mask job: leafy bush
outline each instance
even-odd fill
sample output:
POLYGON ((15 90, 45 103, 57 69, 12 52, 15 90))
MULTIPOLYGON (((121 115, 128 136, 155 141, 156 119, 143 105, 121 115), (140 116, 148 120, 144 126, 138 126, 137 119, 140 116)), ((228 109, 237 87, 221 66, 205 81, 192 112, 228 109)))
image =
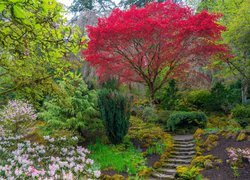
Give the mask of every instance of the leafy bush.
POLYGON ((192 90, 194 91, 190 91, 187 95, 187 102, 192 105, 197 109, 209 109, 209 107, 211 103, 211 101, 212 101, 210 92, 207 90, 192 90))
POLYGON ((231 111, 234 118, 236 118, 236 119, 241 126, 244 127, 249 126, 250 124, 250 106, 248 105, 237 105, 236 107, 231 110, 233 111, 231 111))
POLYGON ((211 116, 210 118, 209 116, 208 122, 206 128, 217 128, 219 130, 224 130, 232 128, 241 128, 241 127, 238 123, 236 119, 233 119, 229 117, 225 116, 211 116))
POLYGON ((234 104, 240 103, 240 96, 241 92, 240 91, 240 87, 236 86, 236 84, 233 84, 227 87, 220 82, 218 82, 212 87, 211 92, 211 101, 209 109, 212 111, 217 111, 230 112, 230 110, 236 105, 234 104))
POLYGON ((188 103, 194 107, 194 108, 203 110, 207 111, 218 112, 228 112, 238 103, 240 103, 240 89, 237 85, 233 84, 229 86, 226 87, 226 86, 219 82, 212 87, 210 91, 206 90, 194 90, 189 92, 186 98, 188 103))
POLYGON ((147 107, 150 107, 151 105, 150 101, 147 99, 135 99, 132 104, 131 109, 131 115, 136 116, 140 118, 142 118, 143 114, 143 110, 147 107))
POLYGON ((162 155, 165 149, 166 148, 164 144, 160 143, 156 143, 152 146, 148 147, 146 151, 146 155, 150 155, 155 154, 162 155))
POLYGON ((99 104, 102 120, 103 120, 106 131, 106 133, 110 141, 114 144, 118 144, 122 142, 125 135, 127 134, 129 126, 130 110, 130 103, 127 99, 127 98, 122 95, 117 91, 113 91, 109 89, 104 89, 99 92, 99 104))
POLYGON ((248 105, 249 106, 245 105, 238 105, 234 108, 233 108, 231 112, 232 112, 233 117, 238 118, 250 118, 250 106, 248 105))
POLYGON ((177 169, 177 177, 181 178, 183 180, 199 179, 203 179, 200 177, 198 176, 200 176, 200 172, 202 169, 198 167, 194 166, 178 166, 177 169))
POLYGON ((204 155, 206 156, 201 155, 199 156, 197 156, 192 159, 191 164, 193 166, 199 167, 201 168, 205 168, 206 164, 205 163, 209 161, 212 163, 212 161, 216 158, 212 155, 204 155))
POLYGON ((130 174, 135 174, 145 167, 145 160, 140 152, 138 151, 131 145, 127 148, 123 147, 122 145, 118 145, 114 146, 106 145, 99 143, 95 143, 97 144, 90 145, 89 148, 91 151, 91 159, 93 159, 99 165, 101 170, 107 169, 111 169, 120 172, 126 172, 130 174))
POLYGON ((164 150, 171 148, 169 147, 172 146, 172 140, 170 135, 164 131, 161 127, 154 124, 145 122, 141 119, 133 116, 131 116, 130 120, 130 124, 131 124, 129 129, 128 136, 131 140, 131 141, 135 140, 140 142, 141 147, 138 148, 148 148, 152 147, 152 150, 157 148, 159 148, 155 146, 163 145, 162 146, 164 150))
POLYGON ((15 133, 17 133, 21 130, 20 125, 26 122, 29 122, 37 119, 37 115, 35 112, 35 110, 32 105, 27 102, 19 100, 12 100, 8 102, 8 103, 0 112, 0 121, 3 121, 6 126, 9 122, 10 124, 11 129, 13 129, 15 133), (14 125, 14 129, 13 127, 14 125))
POLYGON ((158 117, 158 121, 157 122, 161 124, 166 124, 166 122, 170 116, 173 112, 174 111, 164 110, 158 110, 158 114, 157 112, 158 117))
POLYGON ((142 116, 143 120, 145 120, 147 122, 154 122, 158 121, 158 115, 155 108, 153 107, 155 106, 148 106, 144 108, 143 111, 142 116))
POLYGON ((61 81, 59 81, 59 85, 60 89, 57 89, 58 93, 49 98, 44 102, 44 106, 39 114, 39 117, 47 122, 48 127, 53 130, 54 129, 68 129, 76 131, 82 135, 82 136, 87 137, 87 134, 95 134, 97 130, 102 129, 102 124, 99 118, 99 112, 97 106, 97 94, 95 90, 89 90, 84 82, 79 75, 73 75, 61 81))
POLYGON ((204 127, 207 121, 207 119, 206 115, 202 112, 192 112, 176 111, 178 112, 173 112, 170 116, 168 120, 166 125, 169 130, 174 131, 177 129, 183 128, 197 127, 204 127))

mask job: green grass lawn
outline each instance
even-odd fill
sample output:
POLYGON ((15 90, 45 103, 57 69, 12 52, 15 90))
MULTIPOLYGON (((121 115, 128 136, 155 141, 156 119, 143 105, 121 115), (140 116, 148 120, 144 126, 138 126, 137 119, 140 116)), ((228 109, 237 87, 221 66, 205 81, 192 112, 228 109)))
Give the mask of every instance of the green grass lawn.
POLYGON ((127 148, 126 149, 124 145, 116 145, 118 146, 112 145, 106 145, 99 143, 97 143, 93 145, 88 146, 91 151, 91 157, 96 163, 100 168, 101 170, 110 169, 116 170, 118 172, 126 172, 129 174, 135 174, 139 171, 144 167, 145 167, 145 160, 142 154, 131 145, 127 148))

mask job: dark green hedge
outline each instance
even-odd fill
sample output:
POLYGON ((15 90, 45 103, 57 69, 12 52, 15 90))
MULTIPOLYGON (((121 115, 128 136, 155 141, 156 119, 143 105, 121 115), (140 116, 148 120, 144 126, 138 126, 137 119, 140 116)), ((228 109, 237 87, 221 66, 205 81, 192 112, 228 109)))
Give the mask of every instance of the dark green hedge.
POLYGON ((176 129, 192 127, 203 127, 206 125, 207 119, 206 115, 202 112, 194 112, 176 111, 178 112, 173 112, 170 116, 168 120, 166 125, 168 130, 175 131, 176 129))

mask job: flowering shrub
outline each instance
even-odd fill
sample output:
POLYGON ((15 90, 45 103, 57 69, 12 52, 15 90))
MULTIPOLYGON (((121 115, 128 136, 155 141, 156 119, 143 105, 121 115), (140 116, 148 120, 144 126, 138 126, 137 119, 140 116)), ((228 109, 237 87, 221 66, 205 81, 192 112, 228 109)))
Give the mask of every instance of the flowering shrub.
POLYGON ((227 162, 230 164, 233 171, 234 176, 238 177, 239 175, 238 168, 243 162, 245 158, 249 163, 250 161, 250 148, 241 149, 239 148, 235 149, 237 148, 227 148, 227 152, 229 157, 229 160, 227 162))
POLYGON ((19 100, 10 100, 6 106, 4 107, 2 111, 0 111, 0 121, 9 122, 15 124, 15 131, 16 133, 19 129, 19 124, 23 122, 35 120, 37 117, 37 116, 34 109, 32 105, 26 102, 19 100))
POLYGON ((248 160, 250 163, 250 148, 241 149, 239 148, 235 149, 237 148, 228 148, 227 151, 229 157, 229 161, 228 162, 233 165, 237 165, 241 163, 242 163, 242 161, 244 158, 248 160))
POLYGON ((69 145, 68 141, 73 142, 70 144, 76 144, 77 138, 75 137, 69 140, 63 137, 57 139, 46 136, 44 137, 45 143, 44 145, 23 140, 22 136, 9 137, 0 137, 0 179, 29 179, 33 178, 38 179, 63 179, 67 180, 78 179, 96 179, 100 177, 101 172, 94 167, 94 161, 88 158, 90 151, 80 146, 75 146, 69 145))

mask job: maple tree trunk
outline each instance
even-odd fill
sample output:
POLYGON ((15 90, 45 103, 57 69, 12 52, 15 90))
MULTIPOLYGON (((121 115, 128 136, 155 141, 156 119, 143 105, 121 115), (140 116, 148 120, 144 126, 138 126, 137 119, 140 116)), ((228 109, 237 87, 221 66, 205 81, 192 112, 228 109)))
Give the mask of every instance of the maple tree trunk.
POLYGON ((150 98, 150 100, 153 104, 155 101, 155 88, 153 83, 149 83, 148 85, 150 98))

